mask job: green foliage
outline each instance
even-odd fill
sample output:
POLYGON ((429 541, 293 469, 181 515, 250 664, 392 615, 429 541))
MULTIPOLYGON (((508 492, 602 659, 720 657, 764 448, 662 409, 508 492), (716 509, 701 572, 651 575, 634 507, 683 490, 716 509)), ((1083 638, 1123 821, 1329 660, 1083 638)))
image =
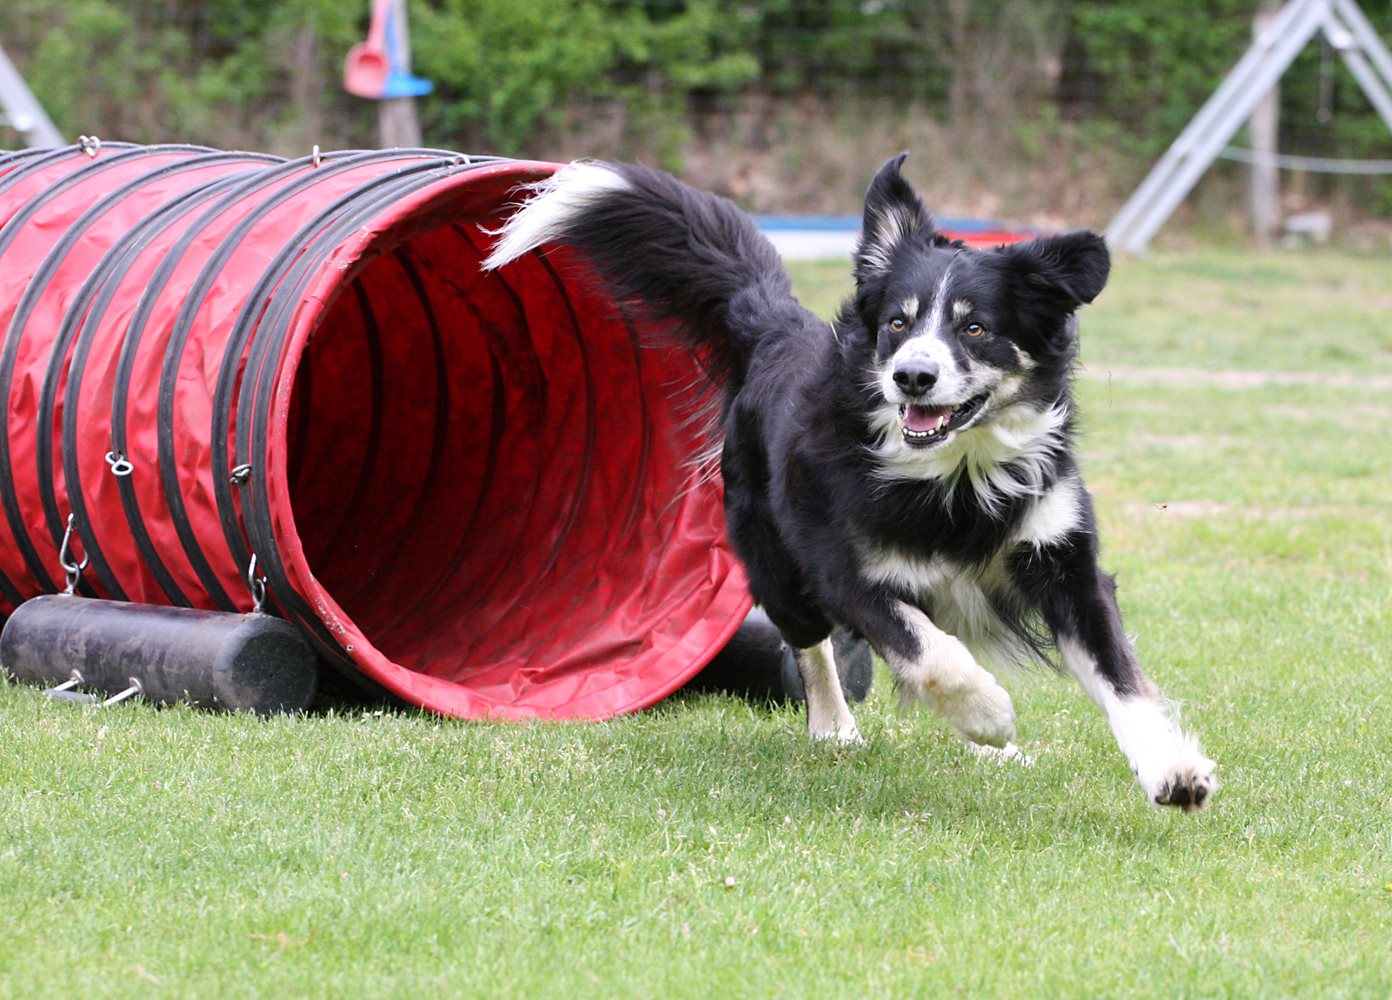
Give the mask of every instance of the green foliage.
POLYGON ((729 44, 743 19, 726 20, 715 2, 696 0, 678 8, 667 4, 651 11, 639 5, 589 0, 537 0, 524 4, 494 0, 433 0, 413 8, 415 63, 420 72, 436 81, 441 99, 430 104, 424 114, 427 131, 468 136, 467 145, 508 153, 521 152, 539 125, 554 124, 563 111, 589 100, 617 98, 640 107, 654 106, 679 119, 685 98, 693 92, 730 90, 756 78, 759 68, 752 56, 729 44))
MULTIPOLYGON (((633 136, 675 166, 705 113, 734 111, 738 96, 811 97, 836 110, 859 108, 867 119, 927 119, 959 126, 984 123, 1003 147, 983 146, 978 135, 956 136, 986 158, 1046 162, 1065 129, 1092 149, 1106 149, 1121 173, 1140 172, 1169 144, 1248 46, 1256 0, 988 0, 766 0, 409 0, 416 71, 435 82, 435 94, 417 105, 428 143, 477 151, 535 155, 558 127, 588 120, 618 120, 621 136, 596 153, 620 156, 633 136)), ((0 38, 65 133, 90 132, 138 141, 188 140, 299 152, 310 144, 371 145, 374 137, 373 103, 345 96, 339 84, 344 56, 366 34, 369 0, 9 0, 0 6, 0 38)), ((1388 132, 1338 58, 1317 44, 1298 59, 1283 82, 1282 145, 1291 151, 1345 157, 1387 157, 1388 132)), ((1392 183, 1384 178, 1315 181, 1317 193, 1337 188, 1374 209, 1392 204, 1392 183)), ((1392 6, 1365 2, 1364 10, 1385 39, 1392 38, 1392 6)))
POLYGON ((1133 0, 1109 4, 1075 5, 1071 28, 1093 80, 1092 101, 1110 116, 1146 123, 1147 127, 1135 130, 1133 139, 1147 156, 1159 154, 1201 106, 1250 43, 1253 0, 1175 0, 1162 4, 1133 0))
POLYGON ((499 151, 516 153, 548 112, 560 108, 574 92, 584 93, 611 68, 615 57, 614 38, 599 9, 573 0, 533 0, 527 3, 496 3, 485 0, 440 0, 436 3, 418 5, 413 22, 414 63, 420 73, 437 81, 441 98, 426 105, 424 127, 433 134, 471 131, 488 137, 499 151))
MULTIPOLYGON (((1084 85, 1087 114, 1136 124, 1115 136, 1146 163, 1164 151, 1237 62, 1252 40, 1252 20, 1259 4, 1251 0, 1175 0, 1162 4, 1138 0, 1120 0, 1110 4, 1072 4, 1070 26, 1073 60, 1064 75, 1084 85)), ((1281 79, 1281 145, 1286 151, 1336 157, 1386 158, 1392 137, 1349 72, 1321 34, 1299 55, 1281 79)), ((1392 199, 1392 186, 1383 178, 1331 181, 1317 182, 1327 189, 1337 183, 1353 189, 1357 196, 1392 199)), ((1392 5, 1364 2, 1363 10, 1386 43, 1392 37, 1392 5)))

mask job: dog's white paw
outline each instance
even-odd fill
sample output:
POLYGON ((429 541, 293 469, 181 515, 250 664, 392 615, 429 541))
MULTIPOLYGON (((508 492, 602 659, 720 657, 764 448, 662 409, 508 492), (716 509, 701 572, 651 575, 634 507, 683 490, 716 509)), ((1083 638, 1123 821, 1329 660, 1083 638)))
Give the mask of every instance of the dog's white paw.
POLYGON ((1150 800, 1157 805, 1174 806, 1190 812, 1200 809, 1216 790, 1215 763, 1203 753, 1196 739, 1180 727, 1171 707, 1153 697, 1138 697, 1125 700, 1104 701, 1104 707, 1121 749, 1131 764, 1136 779, 1150 800))
POLYGON ((980 671, 981 676, 973 683, 947 689, 935 686, 927 688, 925 693, 930 703, 969 741, 998 748, 1006 747, 1015 737, 1015 713, 1009 693, 984 671, 980 671))
POLYGON ((859 732, 854 721, 847 719, 829 725, 815 726, 809 723, 809 735, 815 741, 823 741, 830 742, 843 746, 863 746, 866 742, 859 732))
POLYGON ((922 619, 920 630, 925 652, 916 660, 904 661, 891 657, 890 664, 905 696, 926 702, 970 742, 1002 748, 1015 737, 1015 713, 1010 696, 988 671, 979 665, 966 646, 957 639, 938 630, 915 610, 908 620, 922 619))
POLYGON ((1185 812, 1193 812, 1202 808, 1218 787, 1215 762, 1205 757, 1195 748, 1187 748, 1182 758, 1163 768, 1138 770, 1136 776, 1149 799, 1157 805, 1178 807, 1185 812))

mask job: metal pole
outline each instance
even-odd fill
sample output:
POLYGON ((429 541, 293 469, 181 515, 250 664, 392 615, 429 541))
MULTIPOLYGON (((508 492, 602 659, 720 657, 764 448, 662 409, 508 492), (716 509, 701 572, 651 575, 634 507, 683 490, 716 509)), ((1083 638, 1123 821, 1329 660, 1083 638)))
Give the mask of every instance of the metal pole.
POLYGON ((24 81, 4 50, 0 46, 0 107, 9 125, 24 136, 27 144, 34 147, 53 147, 65 145, 65 140, 24 81))
MULTIPOLYGON (((1278 81, 1259 102, 1248 124, 1254 158, 1248 170, 1248 195, 1253 234, 1259 246, 1269 246, 1275 238, 1280 221, 1280 181, 1276 158, 1279 151, 1279 122, 1280 88, 1278 81)), ((1253 33, 1254 41, 1267 30, 1279 12, 1279 4, 1269 0, 1254 16, 1253 33)))
POLYGON ((1392 81, 1392 72, 1387 51, 1374 31, 1368 25, 1364 31, 1355 20, 1347 20, 1347 26, 1341 18, 1348 18, 1343 10, 1332 14, 1324 27, 1325 33, 1388 128, 1392 131, 1392 92, 1388 89, 1392 81))
POLYGON ((1240 127, 1249 120, 1259 102, 1320 27, 1329 13, 1330 0, 1290 0, 1220 85, 1109 224, 1105 235, 1115 250, 1140 253, 1240 127))

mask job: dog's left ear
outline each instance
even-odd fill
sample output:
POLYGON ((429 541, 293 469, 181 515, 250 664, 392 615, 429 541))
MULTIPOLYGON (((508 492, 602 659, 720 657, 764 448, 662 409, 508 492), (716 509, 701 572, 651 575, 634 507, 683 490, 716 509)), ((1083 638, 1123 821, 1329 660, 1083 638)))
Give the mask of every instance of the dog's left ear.
POLYGON ((1092 302, 1105 286, 1110 272, 1110 255, 1103 237, 1089 231, 1076 231, 1053 236, 1045 237, 1003 248, 999 252, 1004 255, 1008 264, 1027 281, 1029 285, 1051 305, 1068 314, 1080 306, 1092 302))
POLYGON ((904 152, 888 160, 880 169, 872 181, 866 193, 861 238, 854 255, 854 274, 859 283, 889 270, 894 253, 909 238, 920 232, 933 232, 935 228, 932 219, 916 193, 900 173, 900 167, 909 154, 904 152))

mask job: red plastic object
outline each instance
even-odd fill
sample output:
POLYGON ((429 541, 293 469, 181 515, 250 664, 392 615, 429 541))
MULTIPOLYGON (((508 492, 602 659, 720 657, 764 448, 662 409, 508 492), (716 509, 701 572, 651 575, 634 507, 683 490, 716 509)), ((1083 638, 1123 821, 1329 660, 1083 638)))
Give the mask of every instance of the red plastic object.
POLYGON ((706 445, 695 411, 712 392, 684 348, 654 345, 618 305, 592 291, 578 267, 555 253, 534 255, 492 275, 477 266, 520 184, 549 175, 557 165, 408 150, 336 153, 293 161, 191 148, 107 145, 93 158, 74 148, 0 155, 0 394, 6 402, 0 445, 0 613, 62 584, 58 546, 70 511, 88 565, 82 584, 94 597, 240 611, 251 606, 245 579, 252 552, 275 605, 347 674, 429 710, 464 717, 601 718, 650 706, 696 674, 738 628, 750 604, 745 581, 725 537, 718 482, 703 478, 689 460, 706 445))
POLYGON ((352 46, 346 56, 344 70, 344 87, 347 92, 365 98, 379 99, 383 96, 390 69, 390 57, 386 47, 386 29, 392 0, 374 0, 367 41, 352 46))

